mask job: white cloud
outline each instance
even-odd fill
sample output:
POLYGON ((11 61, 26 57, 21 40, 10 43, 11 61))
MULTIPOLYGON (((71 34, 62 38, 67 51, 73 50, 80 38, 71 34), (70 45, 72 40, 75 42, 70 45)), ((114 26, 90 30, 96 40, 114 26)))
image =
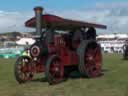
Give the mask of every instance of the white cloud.
POLYGON ((0 11, 0 32, 4 32, 19 31, 26 31, 27 30, 24 25, 24 22, 31 17, 32 17, 32 14, 31 13, 27 13, 23 12, 24 13, 16 12, 10 12, 0 11))

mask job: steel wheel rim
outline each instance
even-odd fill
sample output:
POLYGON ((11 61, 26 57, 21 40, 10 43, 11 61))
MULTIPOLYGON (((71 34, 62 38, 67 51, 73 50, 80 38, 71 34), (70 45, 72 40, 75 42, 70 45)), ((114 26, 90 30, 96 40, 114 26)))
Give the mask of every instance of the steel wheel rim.
POLYGON ((86 73, 88 76, 89 77, 98 77, 96 76, 100 75, 101 70, 101 66, 102 60, 101 50, 100 45, 99 47, 97 43, 96 46, 97 47, 92 48, 94 47, 87 47, 86 51, 85 52, 85 65, 86 73))

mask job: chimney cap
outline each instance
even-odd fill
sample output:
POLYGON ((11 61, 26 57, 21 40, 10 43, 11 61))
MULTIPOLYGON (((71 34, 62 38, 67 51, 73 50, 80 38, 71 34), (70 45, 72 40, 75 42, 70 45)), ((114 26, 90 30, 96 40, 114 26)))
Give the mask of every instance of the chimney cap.
POLYGON ((34 11, 43 11, 43 7, 39 6, 38 6, 34 8, 34 11))

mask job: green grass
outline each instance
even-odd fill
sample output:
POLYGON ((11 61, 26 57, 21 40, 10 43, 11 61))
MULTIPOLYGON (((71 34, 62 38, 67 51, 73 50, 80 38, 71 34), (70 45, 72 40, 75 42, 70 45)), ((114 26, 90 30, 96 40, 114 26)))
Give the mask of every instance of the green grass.
MULTIPOLYGON (((30 82, 23 84, 19 84, 15 81, 13 69, 15 60, 13 59, 0 59, 0 96, 128 96, 128 61, 124 60, 122 60, 122 57, 123 56, 114 54, 115 55, 109 54, 105 54, 103 58, 103 71, 104 75, 100 77, 93 79, 84 78, 80 78, 72 79, 70 78, 66 81, 62 83, 52 86, 48 85, 48 83, 46 82, 42 82, 39 80, 30 82)), ((43 75, 42 76, 43 78, 43 75)))

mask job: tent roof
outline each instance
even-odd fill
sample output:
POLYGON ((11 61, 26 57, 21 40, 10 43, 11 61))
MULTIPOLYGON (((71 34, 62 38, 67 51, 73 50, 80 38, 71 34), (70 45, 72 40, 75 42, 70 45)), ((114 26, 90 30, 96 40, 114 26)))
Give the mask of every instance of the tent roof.
POLYGON ((35 41, 34 39, 30 38, 21 38, 20 40, 16 41, 16 44, 21 45, 26 45, 28 42, 28 45, 32 45, 35 41))
MULTIPOLYGON (((44 14, 46 15, 42 15, 42 20, 44 23, 42 25, 43 28, 47 26, 51 26, 55 28, 55 29, 62 30, 68 30, 72 28, 87 27, 91 27, 104 29, 108 28, 104 25, 96 24, 87 22, 79 21, 72 20, 66 19, 53 15, 49 14, 44 14)), ((32 18, 25 22, 25 26, 28 27, 35 28, 36 26, 36 20, 34 16, 33 18, 32 18)))
POLYGON ((104 35, 100 35, 96 37, 98 38, 111 39, 118 38, 119 39, 123 39, 128 38, 128 35, 126 34, 106 34, 104 35))

